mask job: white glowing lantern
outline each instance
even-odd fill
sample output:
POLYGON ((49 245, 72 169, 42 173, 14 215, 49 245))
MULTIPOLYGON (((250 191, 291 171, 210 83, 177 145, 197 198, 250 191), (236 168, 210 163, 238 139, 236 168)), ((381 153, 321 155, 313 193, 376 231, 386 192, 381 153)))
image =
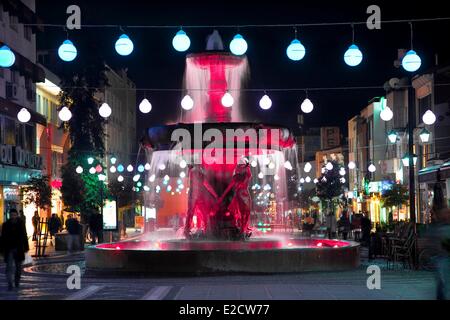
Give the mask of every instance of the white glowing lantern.
POLYGON ((111 166, 110 168, 110 172, 113 173, 115 173, 117 170, 115 166, 111 166))
POLYGON ((179 177, 181 178, 185 178, 186 176, 186 174, 183 170, 181 173, 180 171, 179 177))
POLYGON ((83 168, 81 166, 77 166, 76 171, 79 175, 80 174, 83 172, 83 168))
POLYGON ((376 168, 374 164, 370 164, 368 168, 368 171, 372 173, 376 171, 376 168))
POLYGON ((184 159, 183 159, 182 159, 179 164, 180 168, 184 169, 185 167, 186 169, 187 163, 184 159))
POLYGON ((435 123, 436 119, 436 117, 434 113, 430 110, 427 110, 422 117, 423 122, 427 125, 431 125, 435 123))
POLYGON ((356 66, 360 64, 363 58, 363 55, 357 45, 353 44, 352 44, 347 50, 344 55, 344 60, 347 65, 352 66, 356 66))
POLYGON ((228 108, 232 106, 234 103, 234 98, 232 96, 229 92, 226 92, 223 96, 221 100, 221 102, 223 106, 228 108))
POLYGON ((158 169, 162 171, 166 169, 166 167, 164 163, 161 163, 158 167, 158 169))
POLYGON ((419 69, 421 65, 421 59, 414 50, 409 50, 403 58, 402 61, 402 66, 405 70, 409 72, 413 72, 419 69))
POLYGON ((350 161, 348 164, 348 168, 352 170, 356 168, 356 165, 354 161, 350 161))
POLYGON ((148 99, 144 98, 139 105, 139 110, 143 113, 145 114, 150 112, 152 110, 152 106, 148 99))
POLYGON ((149 181, 151 182, 154 182, 156 178, 155 174, 153 174, 149 177, 149 181))
POLYGON ((307 183, 310 183, 311 181, 311 179, 308 175, 305 179, 306 184, 307 183))
POLYGON ((316 184, 318 183, 318 179, 316 178, 312 181, 316 184))
POLYGON ((72 115, 71 111, 65 106, 59 111, 58 116, 60 120, 66 122, 64 121, 69 121, 71 119, 72 115))
POLYGON ((185 31, 181 30, 179 30, 174 37, 172 41, 172 44, 175 50, 176 50, 179 52, 183 52, 189 49, 191 43, 190 39, 187 35, 185 31))
POLYGON ((274 180, 278 181, 280 178, 276 173, 274 176, 274 180))
POLYGON ((144 167, 145 170, 148 171, 152 168, 151 167, 149 163, 146 163, 144 167))
POLYGON ((106 103, 104 103, 100 106, 99 110, 99 114, 104 118, 108 118, 111 115, 112 111, 110 106, 106 103))
POLYGON ((167 181, 171 178, 167 175, 166 175, 162 178, 166 181, 167 181))
POLYGON ((380 118, 384 121, 390 121, 393 117, 393 111, 387 106, 385 106, 383 110, 380 113, 380 118))
POLYGON ((68 62, 72 61, 76 58, 77 54, 77 50, 73 43, 69 40, 67 38, 59 48, 58 50, 58 54, 60 58, 64 61, 68 62))
POLYGON ((313 103, 309 100, 311 99, 305 98, 301 105, 301 108, 302 112, 307 113, 308 113, 312 112, 314 108, 313 103))
POLYGON ((326 167, 327 170, 332 170, 333 168, 333 164, 330 162, 328 162, 325 167, 326 167))
POLYGON ((184 110, 188 110, 187 111, 192 109, 194 105, 194 101, 193 100, 189 95, 185 95, 182 100, 181 102, 181 106, 184 110))
POLYGON ((309 173, 311 171, 312 167, 312 165, 308 162, 307 162, 304 167, 304 171, 307 173, 309 173))
POLYGON ((136 174, 133 178, 134 183, 135 182, 139 181, 140 177, 140 174, 136 174))
POLYGON ((236 55, 241 55, 245 54, 248 48, 247 42, 246 41, 241 34, 236 34, 230 43, 229 47, 231 52, 236 55))
POLYGON ((123 182, 124 178, 122 175, 119 175, 117 179, 119 182, 123 182))
POLYGON ((304 178, 300 178, 300 180, 299 180, 301 184, 305 183, 305 179, 304 178))
POLYGON ((260 179, 263 179, 264 177, 264 175, 261 171, 258 175, 259 180, 260 179))
POLYGON ((258 164, 256 160, 252 160, 250 163, 251 166, 253 167, 257 167, 258 164))
POLYGON ((272 105, 272 102, 268 95, 264 95, 260 100, 259 103, 259 107, 260 105, 261 109, 266 110, 270 109, 272 105))
POLYGON ((285 160, 284 167, 284 168, 288 170, 292 170, 293 168, 291 163, 289 163, 291 162, 287 160, 286 162, 285 160))
POLYGON ((341 179, 340 177, 340 181, 343 185, 346 181, 346 180, 343 176, 341 179))
POLYGON ((118 39, 115 44, 115 49, 118 54, 124 56, 131 54, 134 49, 134 45, 128 35, 124 34, 122 34, 118 39))
POLYGON ((93 167, 92 166, 89 170, 90 175, 91 174, 95 174, 96 173, 96 169, 93 167))
POLYGON ((25 108, 23 108, 18 112, 17 116, 18 120, 23 123, 27 123, 31 119, 31 115, 29 111, 25 108))
POLYGON ((272 170, 275 169, 275 163, 271 162, 270 162, 268 166, 268 168, 272 170))
POLYGON ((127 170, 128 172, 132 172, 133 171, 133 167, 131 164, 127 166, 127 170))
POLYGON ((342 167, 339 171, 339 173, 341 176, 345 176, 346 172, 347 171, 343 168, 342 167))

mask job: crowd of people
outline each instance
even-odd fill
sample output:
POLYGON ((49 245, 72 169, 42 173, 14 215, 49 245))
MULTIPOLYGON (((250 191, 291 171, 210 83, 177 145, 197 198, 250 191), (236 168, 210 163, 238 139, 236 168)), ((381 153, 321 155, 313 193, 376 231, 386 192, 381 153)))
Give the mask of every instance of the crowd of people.
POLYGON ((305 235, 309 236, 314 233, 319 233, 325 230, 327 238, 332 239, 339 237, 345 240, 349 239, 349 236, 352 236, 353 240, 362 242, 364 244, 368 244, 370 241, 370 235, 372 227, 372 223, 367 212, 363 213, 361 212, 353 214, 347 210, 343 210, 338 220, 334 212, 330 211, 324 216, 324 219, 320 219, 317 210, 310 213, 306 213, 303 219, 302 230, 305 235))

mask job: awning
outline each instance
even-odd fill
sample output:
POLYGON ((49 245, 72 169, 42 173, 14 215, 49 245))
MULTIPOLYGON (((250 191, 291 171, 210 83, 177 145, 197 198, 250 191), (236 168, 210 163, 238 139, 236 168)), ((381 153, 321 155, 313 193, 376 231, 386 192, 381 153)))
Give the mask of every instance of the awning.
MULTIPOLYGON (((0 97, 0 114, 2 114, 15 118, 17 117, 17 113, 24 107, 4 98, 0 97)), ((33 110, 26 108, 29 112, 30 112, 31 116, 30 122, 35 123, 42 124, 40 125, 46 126, 47 124, 46 118, 42 115, 33 110)))
POLYGON ((435 166, 426 167, 420 170, 419 169, 418 178, 419 183, 426 183, 435 182, 437 181, 439 176, 439 172, 441 165, 433 165, 435 166))
POLYGON ((43 32, 45 30, 41 24, 44 22, 32 10, 21 1, 13 0, 0 0, 3 5, 3 9, 13 15, 17 16, 20 23, 27 24, 32 24, 31 28, 34 33, 37 31, 43 32))
POLYGON ((450 179, 450 162, 447 162, 443 164, 440 169, 440 178, 443 180, 450 179))

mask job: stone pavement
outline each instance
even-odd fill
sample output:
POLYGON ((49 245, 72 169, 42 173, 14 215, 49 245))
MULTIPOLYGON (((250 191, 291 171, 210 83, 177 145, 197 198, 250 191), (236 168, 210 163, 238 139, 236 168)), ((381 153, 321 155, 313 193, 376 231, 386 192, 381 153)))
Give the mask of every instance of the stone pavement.
POLYGON ((84 258, 82 253, 71 256, 64 255, 43 259, 32 267, 26 268, 20 288, 11 292, 7 292, 4 271, 4 264, 0 264, 0 300, 33 299, 69 299, 92 300, 103 299, 192 300, 201 300, 212 299, 235 300, 320 299, 334 300, 339 299, 435 299, 435 283, 433 273, 423 271, 403 270, 385 270, 383 261, 368 261, 363 257, 361 267, 355 270, 342 272, 314 272, 293 274, 265 275, 235 275, 175 277, 149 277, 101 276, 88 273, 83 273, 80 290, 67 290, 65 269, 73 263, 84 269, 84 258), (379 263, 381 270, 381 290, 369 290, 366 285, 367 278, 366 269, 368 264, 379 263))

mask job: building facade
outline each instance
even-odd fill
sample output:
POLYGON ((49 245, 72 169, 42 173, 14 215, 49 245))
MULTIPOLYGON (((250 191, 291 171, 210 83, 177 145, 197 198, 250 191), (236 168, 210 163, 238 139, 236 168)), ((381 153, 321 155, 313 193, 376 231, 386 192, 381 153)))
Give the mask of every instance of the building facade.
POLYGON ((36 151, 36 125, 46 126, 46 119, 35 111, 35 82, 44 81, 45 74, 43 69, 36 64, 36 36, 37 28, 24 26, 23 23, 35 24, 38 19, 35 14, 35 0, 11 1, 0 1, 0 45, 6 44, 15 54, 15 63, 9 68, 0 68, 0 202, 0 224, 8 218, 9 209, 14 208, 23 211, 26 217, 28 231, 31 231, 31 218, 36 207, 24 205, 21 187, 25 186, 31 176, 41 174, 42 164, 42 158, 36 151), (31 113, 31 120, 26 123, 18 122, 17 115, 22 108, 26 108, 31 113))

